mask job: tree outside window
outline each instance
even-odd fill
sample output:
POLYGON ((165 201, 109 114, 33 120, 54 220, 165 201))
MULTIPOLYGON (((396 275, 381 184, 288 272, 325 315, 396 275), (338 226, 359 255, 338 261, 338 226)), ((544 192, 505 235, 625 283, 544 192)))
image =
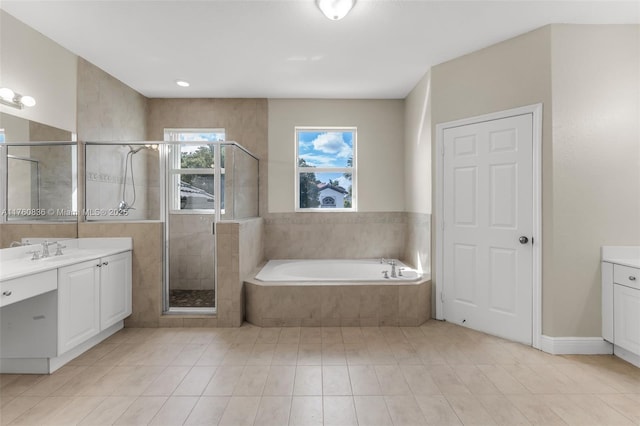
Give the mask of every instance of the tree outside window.
POLYGON ((297 160, 296 169, 296 210, 301 211, 309 210, 328 211, 355 211, 356 202, 355 193, 355 180, 356 128, 352 127, 344 128, 316 128, 296 127, 296 156, 297 160))

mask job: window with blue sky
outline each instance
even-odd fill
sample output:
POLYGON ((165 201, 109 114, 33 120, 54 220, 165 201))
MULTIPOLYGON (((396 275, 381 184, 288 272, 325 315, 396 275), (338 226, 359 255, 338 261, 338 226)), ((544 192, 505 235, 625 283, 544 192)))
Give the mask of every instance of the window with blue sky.
MULTIPOLYGON (((172 212, 187 211, 214 211, 215 196, 216 192, 215 173, 216 160, 214 146, 210 142, 225 141, 225 129, 219 128, 217 129, 165 129, 165 140, 182 143, 169 146, 169 154, 170 168, 169 173, 170 203, 172 212)), ((224 158, 220 158, 221 176, 221 184, 224 185, 224 158)), ((220 195, 220 208, 224 209, 224 191, 220 195)))
POLYGON ((349 210, 356 210, 355 183, 356 128, 311 128, 297 127, 296 132, 296 210, 320 209, 324 211, 349 210))

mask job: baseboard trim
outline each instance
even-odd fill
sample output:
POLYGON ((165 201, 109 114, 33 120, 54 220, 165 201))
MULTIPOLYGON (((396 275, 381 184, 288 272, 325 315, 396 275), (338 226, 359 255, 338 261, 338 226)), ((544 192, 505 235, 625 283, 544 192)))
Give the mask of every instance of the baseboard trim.
POLYGON ((605 340, 601 337, 554 337, 542 335, 540 341, 540 349, 545 352, 556 355, 571 354, 594 355, 613 354, 613 345, 605 340))
POLYGON ((614 354, 618 357, 630 363, 635 366, 640 368, 640 355, 634 353, 622 348, 618 346, 614 346, 614 354))

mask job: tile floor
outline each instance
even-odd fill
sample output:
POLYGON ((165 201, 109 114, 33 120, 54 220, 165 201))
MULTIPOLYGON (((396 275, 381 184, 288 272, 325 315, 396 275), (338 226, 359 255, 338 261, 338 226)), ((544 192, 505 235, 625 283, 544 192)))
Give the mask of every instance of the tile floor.
POLYGON ((12 425, 263 425, 522 425, 640 425, 640 370, 612 356, 552 356, 530 348, 446 323, 430 321, 417 328, 261 328, 248 325, 234 329, 124 329, 52 375, 0 375, 0 422, 12 425))

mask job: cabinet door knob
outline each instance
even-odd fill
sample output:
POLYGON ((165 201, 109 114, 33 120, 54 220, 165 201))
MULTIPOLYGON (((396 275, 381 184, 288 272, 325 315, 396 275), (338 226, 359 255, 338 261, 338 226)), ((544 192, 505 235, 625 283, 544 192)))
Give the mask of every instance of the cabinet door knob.
POLYGON ((98 263, 100 264, 95 265, 98 267, 102 267, 102 264, 98 263))
POLYGON ((631 281, 635 281, 636 279, 636 277, 634 276, 629 276, 629 280, 631 281))
POLYGON ((4 296, 10 296, 12 295, 12 291, 5 291, 1 294, 4 296))
POLYGON ((520 236, 522 237, 519 237, 519 242, 522 244, 527 244, 529 240, 528 237, 524 236, 520 236))
POLYGON ((108 262, 103 262, 102 265, 106 266, 107 264, 108 266, 108 262))

